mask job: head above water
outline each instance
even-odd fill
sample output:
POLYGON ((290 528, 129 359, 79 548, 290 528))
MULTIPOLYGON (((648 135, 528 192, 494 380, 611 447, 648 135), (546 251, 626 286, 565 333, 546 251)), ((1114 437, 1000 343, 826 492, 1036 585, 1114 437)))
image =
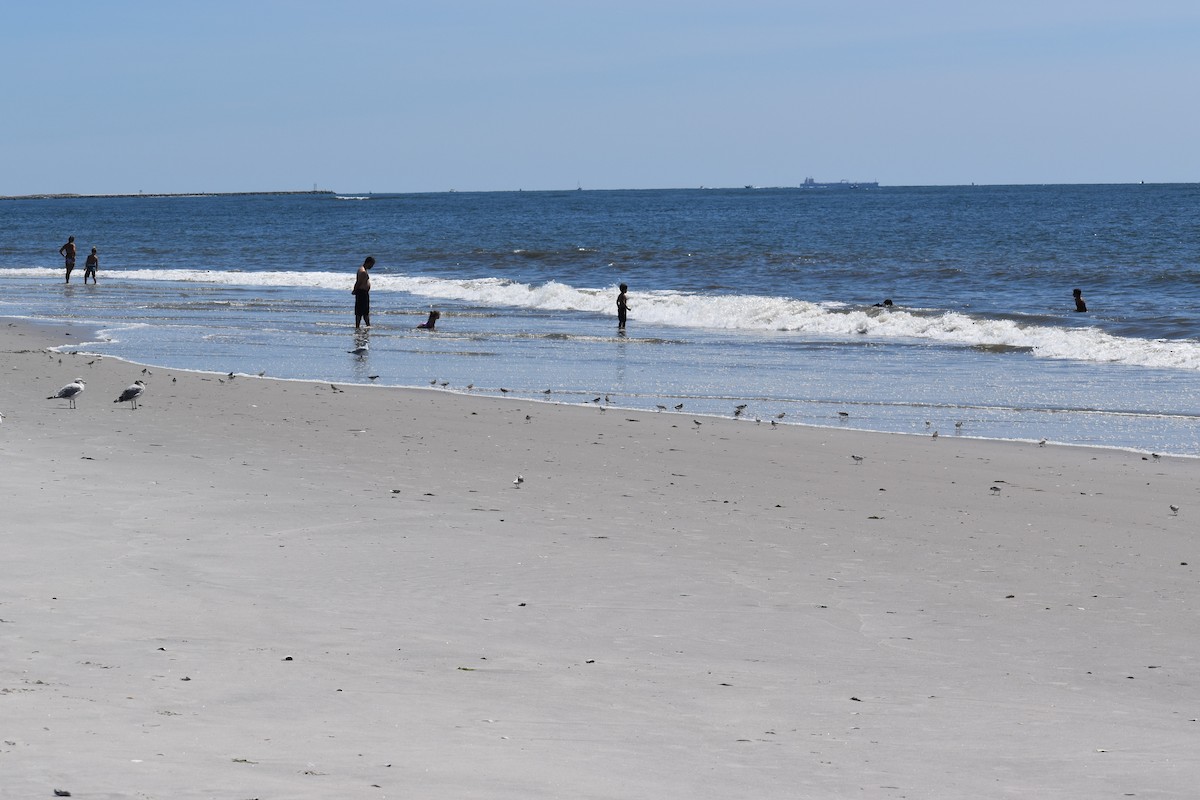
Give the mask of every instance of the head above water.
POLYGON ((1074 288, 1073 293, 1072 293, 1074 297, 1078 297, 1081 296, 1081 289, 1077 288, 1075 290, 1074 288))

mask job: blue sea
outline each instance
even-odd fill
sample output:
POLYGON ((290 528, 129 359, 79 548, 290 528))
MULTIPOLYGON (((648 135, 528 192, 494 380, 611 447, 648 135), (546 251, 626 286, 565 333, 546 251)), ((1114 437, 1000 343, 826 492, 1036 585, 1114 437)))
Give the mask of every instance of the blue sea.
POLYGON ((424 387, 575 404, 606 396, 610 406, 728 416, 744 403, 741 419, 890 431, 1121 447, 1200 456, 1200 185, 1147 185, 712 189, 395 194, 316 193, 219 196, 31 198, 0 200, 0 315, 88 323, 100 333, 81 349, 167 367, 324 381, 424 387), (355 332, 350 287, 366 255, 379 260, 372 274, 372 329, 355 332), (80 264, 67 286, 58 250, 69 234, 76 236, 80 264), (623 336, 616 328, 615 299, 620 282, 629 284, 629 324, 623 336), (83 259, 92 246, 100 253, 99 285, 83 285, 83 259), (416 329, 432 308, 443 314, 434 333, 416 329), (1074 312, 1073 288, 1081 288, 1090 311, 1074 312), (348 353, 364 341, 370 346, 364 357, 348 353))

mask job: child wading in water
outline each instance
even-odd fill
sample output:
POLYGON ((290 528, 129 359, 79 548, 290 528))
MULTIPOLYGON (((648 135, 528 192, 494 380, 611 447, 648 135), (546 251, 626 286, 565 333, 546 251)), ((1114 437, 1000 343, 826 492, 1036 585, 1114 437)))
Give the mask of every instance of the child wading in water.
POLYGON ((618 330, 624 330, 626 326, 626 322, 628 307, 627 295, 628 287, 624 282, 619 285, 619 293, 616 300, 618 321, 618 330))
POLYGON ((85 262, 84 281, 86 285, 89 275, 92 279, 94 285, 96 282, 96 275, 98 267, 98 259, 97 248, 93 247, 85 262))

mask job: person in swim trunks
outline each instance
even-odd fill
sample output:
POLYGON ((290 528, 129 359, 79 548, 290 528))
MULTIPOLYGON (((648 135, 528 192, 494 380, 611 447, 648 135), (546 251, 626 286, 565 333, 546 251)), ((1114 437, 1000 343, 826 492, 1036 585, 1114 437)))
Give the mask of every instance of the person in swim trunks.
POLYGON ((97 248, 93 247, 85 262, 85 269, 84 280, 86 285, 89 276, 91 276, 94 285, 96 282, 96 275, 98 267, 98 259, 97 248))
POLYGON ((373 257, 368 256, 358 270, 356 276, 356 280, 352 292, 355 297, 355 329, 360 328, 361 324, 365 322, 366 327, 370 328, 370 301, 369 297, 370 283, 369 270, 377 263, 373 257))
POLYGON ((60 248, 59 252, 65 259, 66 283, 69 283, 71 273, 75 267, 76 255, 77 254, 74 236, 69 236, 68 241, 60 248))

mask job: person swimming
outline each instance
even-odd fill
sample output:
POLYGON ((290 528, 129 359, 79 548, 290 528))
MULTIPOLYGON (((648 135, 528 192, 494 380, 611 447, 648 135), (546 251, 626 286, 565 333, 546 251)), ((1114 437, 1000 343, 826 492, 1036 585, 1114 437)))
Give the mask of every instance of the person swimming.
POLYGON ((417 326, 418 329, 435 330, 436 323, 441 315, 439 311, 435 310, 429 312, 429 314, 427 321, 417 326))
POLYGON ((1075 312, 1087 312, 1087 306, 1080 289, 1077 288, 1073 290, 1073 294, 1075 305, 1075 312))

